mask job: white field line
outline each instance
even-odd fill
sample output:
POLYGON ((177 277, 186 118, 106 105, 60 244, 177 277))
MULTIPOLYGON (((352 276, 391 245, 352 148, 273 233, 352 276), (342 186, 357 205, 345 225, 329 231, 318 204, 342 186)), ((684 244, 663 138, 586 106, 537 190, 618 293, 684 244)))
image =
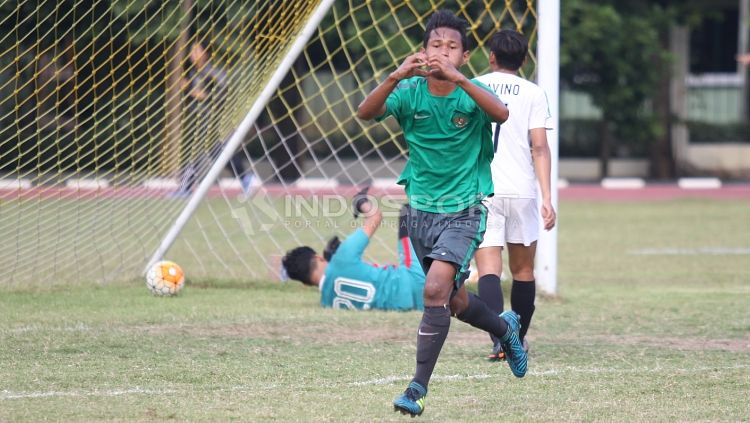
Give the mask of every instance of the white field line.
MULTIPOLYGON (((555 369, 543 370, 536 371, 532 370, 528 371, 526 375, 539 377, 550 376, 557 376, 563 374, 625 374, 642 373, 646 374, 663 373, 681 373, 685 374, 746 369, 750 368, 750 365, 735 365, 737 366, 719 367, 677 368, 656 367, 648 369, 642 368, 621 369, 611 368, 589 368, 563 367, 555 369)), ((388 376, 388 377, 358 382, 349 383, 350 386, 383 385, 411 380, 412 376, 388 376)), ((474 375, 436 375, 431 378, 432 381, 474 380, 481 379, 496 378, 498 374, 478 374, 474 375)))
POLYGON ((58 391, 36 392, 14 392, 6 390, 0 391, 0 400, 27 399, 54 397, 109 397, 135 394, 158 395, 173 394, 178 392, 171 390, 153 390, 136 387, 136 388, 112 390, 82 391, 58 391))
MULTIPOLYGON (((749 369, 750 365, 738 365, 723 367, 671 368, 666 367, 621 369, 564 367, 553 369, 534 371, 529 371, 526 375, 536 377, 555 376, 566 374, 632 374, 636 373, 653 374, 657 373, 666 374, 682 373, 687 374, 734 370, 749 369)), ((137 387, 109 390, 79 391, 16 392, 8 390, 0 390, 0 401, 23 399, 30 399, 60 397, 112 397, 130 395, 160 395, 179 394, 181 391, 166 389, 147 389, 137 387)), ((331 388, 340 388, 344 386, 361 386, 384 385, 411 380, 411 376, 404 375, 400 376, 392 376, 364 381, 335 384, 327 384, 331 388)), ((475 380, 496 378, 498 374, 478 374, 474 375, 436 375, 432 377, 431 381, 450 381, 475 380)), ((257 391, 258 387, 243 385, 223 388, 195 390, 195 392, 248 392, 257 391)), ((272 387, 266 386, 262 388, 266 390, 272 387)), ((315 386, 324 386, 316 383, 315 386)))
POLYGON ((78 323, 55 327, 48 327, 41 325, 35 325, 37 324, 19 326, 7 328, 0 328, 0 334, 4 334, 8 333, 10 334, 34 332, 38 331, 61 332, 87 332, 92 330, 92 328, 85 324, 80 322, 78 323))
POLYGON ((750 254, 750 248, 709 247, 702 247, 700 248, 648 248, 628 251, 628 254, 635 255, 746 255, 750 254))

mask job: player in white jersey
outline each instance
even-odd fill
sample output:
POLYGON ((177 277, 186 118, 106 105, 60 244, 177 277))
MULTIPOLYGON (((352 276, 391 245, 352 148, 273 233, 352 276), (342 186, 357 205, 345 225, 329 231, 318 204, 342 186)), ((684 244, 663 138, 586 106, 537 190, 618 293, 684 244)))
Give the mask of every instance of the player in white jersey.
MULTIPOLYGON (((503 298, 500 282, 502 267, 502 251, 507 245, 510 271, 513 278, 510 306, 521 318, 520 336, 526 350, 528 345, 525 339, 535 308, 534 260, 539 231, 540 214, 546 231, 552 229, 557 218, 551 200, 550 178, 551 157, 546 135, 547 120, 550 116, 546 95, 539 86, 518 76, 517 72, 525 61, 528 51, 528 42, 522 34, 509 30, 502 30, 493 35, 489 44, 491 73, 476 78, 490 87, 507 106, 510 112, 510 118, 502 124, 492 124, 495 156, 491 165, 495 194, 488 202, 489 215, 484 239, 475 256, 479 274, 478 288, 480 297, 497 313, 503 312, 503 298), (541 209, 537 203, 537 181, 541 192, 541 209)), ((491 359, 500 359, 504 354, 495 338, 491 359)))

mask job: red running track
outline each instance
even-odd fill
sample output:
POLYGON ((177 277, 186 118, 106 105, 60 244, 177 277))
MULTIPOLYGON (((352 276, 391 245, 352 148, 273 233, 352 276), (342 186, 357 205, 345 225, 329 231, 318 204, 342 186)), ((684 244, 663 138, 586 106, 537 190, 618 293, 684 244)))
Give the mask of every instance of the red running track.
MULTIPOLYGON (((750 183, 727 183, 719 188, 681 188, 674 184, 648 184, 642 188, 604 188, 597 184, 575 184, 559 189, 559 199, 563 201, 570 200, 611 201, 659 201, 686 198, 727 200, 738 199, 750 200, 750 183)), ((61 187, 33 187, 26 189, 0 189, 0 200, 23 199, 43 199, 47 198, 66 199, 84 199, 107 198, 119 199, 134 198, 172 198, 170 190, 148 189, 141 187, 112 187, 96 189, 81 189, 61 187)), ((261 188, 270 196, 296 195, 307 196, 336 195, 353 196, 360 188, 353 186, 302 188, 277 184, 266 184, 261 188)), ((387 188, 372 187, 370 194, 376 196, 405 196, 402 188, 394 186, 387 188)), ((233 198, 242 192, 237 189, 227 189, 221 190, 217 185, 209 190, 208 196, 212 198, 219 197, 223 194, 233 198)), ((174 201, 186 201, 188 197, 180 197, 174 201)))
POLYGON ((709 199, 722 199, 726 200, 735 199, 750 199, 750 183, 744 184, 726 184, 719 188, 681 188, 675 184, 653 184, 640 188, 631 189, 625 188, 604 188, 597 184, 588 184, 572 185, 559 189, 559 199, 564 200, 637 201, 659 201, 686 198, 709 199))

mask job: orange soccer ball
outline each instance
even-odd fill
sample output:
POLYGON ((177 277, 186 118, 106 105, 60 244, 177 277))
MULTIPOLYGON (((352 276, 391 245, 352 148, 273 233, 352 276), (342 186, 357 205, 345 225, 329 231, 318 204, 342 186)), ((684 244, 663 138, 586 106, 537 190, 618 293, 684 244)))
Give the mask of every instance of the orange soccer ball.
POLYGON ((180 266, 171 261, 161 261, 154 264, 147 273, 146 278, 146 284, 152 294, 159 296, 172 296, 177 294, 184 286, 184 273, 180 266))

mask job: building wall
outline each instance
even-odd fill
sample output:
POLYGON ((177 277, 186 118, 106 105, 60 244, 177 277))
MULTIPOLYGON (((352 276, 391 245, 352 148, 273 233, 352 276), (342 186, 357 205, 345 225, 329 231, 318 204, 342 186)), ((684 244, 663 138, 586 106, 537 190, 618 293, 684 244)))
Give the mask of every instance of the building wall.
POLYGON ((688 146, 687 154, 688 170, 694 172, 701 174, 710 174, 716 176, 727 178, 750 178, 750 144, 744 143, 735 143, 729 142, 720 144, 707 144, 693 143, 688 146))
MULTIPOLYGON (((720 75, 721 77, 708 78, 704 77, 692 77, 688 79, 687 90, 687 119, 691 121, 719 124, 733 124, 742 122, 741 111, 741 82, 738 78, 720 75)), ((560 119, 601 119, 601 112, 587 94, 570 90, 561 90, 560 97, 560 119)))

